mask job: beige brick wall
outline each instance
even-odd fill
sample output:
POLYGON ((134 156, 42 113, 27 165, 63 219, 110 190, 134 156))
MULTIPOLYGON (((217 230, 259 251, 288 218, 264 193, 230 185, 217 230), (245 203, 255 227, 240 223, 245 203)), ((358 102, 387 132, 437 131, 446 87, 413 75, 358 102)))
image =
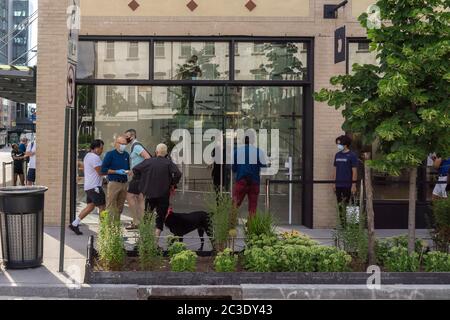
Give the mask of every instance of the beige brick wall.
POLYGON ((37 105, 37 184, 48 186, 49 190, 45 196, 45 225, 57 225, 60 221, 61 189, 61 179, 63 151, 64 119, 64 111, 66 98, 67 52, 66 1, 56 0, 39 0, 38 49, 37 105))
MULTIPOLYGON (((334 75, 345 72, 345 63, 334 65, 334 29, 346 24, 348 37, 366 35, 353 16, 352 1, 344 9, 339 9, 339 20, 323 20, 323 5, 341 1, 317 0, 310 0, 310 17, 150 17, 133 15, 127 7, 124 8, 124 16, 104 17, 82 17, 80 34, 85 35, 236 35, 273 36, 306 36, 315 38, 315 91, 329 86, 329 78, 334 75)), ((40 183, 50 186, 51 190, 47 195, 47 224, 59 224, 60 190, 60 177, 61 167, 64 105, 65 93, 66 30, 65 26, 64 1, 56 0, 41 0, 40 5, 39 43, 38 114, 38 140, 43 141, 51 141, 49 145, 41 146, 38 152, 38 173, 40 183)), ((331 178, 332 163, 335 150, 334 138, 342 133, 341 126, 342 120, 340 113, 323 104, 314 103, 314 179, 319 180, 331 178)), ((334 198, 330 185, 315 185, 314 190, 314 228, 332 227, 335 222, 335 209, 334 198)))

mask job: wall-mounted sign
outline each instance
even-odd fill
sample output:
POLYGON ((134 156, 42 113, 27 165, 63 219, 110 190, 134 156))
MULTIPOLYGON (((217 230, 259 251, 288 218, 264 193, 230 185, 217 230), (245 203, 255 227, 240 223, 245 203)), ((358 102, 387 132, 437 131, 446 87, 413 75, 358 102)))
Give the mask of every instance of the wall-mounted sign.
POLYGON ((345 61, 346 59, 346 30, 345 26, 342 27, 335 30, 335 63, 339 63, 345 61))

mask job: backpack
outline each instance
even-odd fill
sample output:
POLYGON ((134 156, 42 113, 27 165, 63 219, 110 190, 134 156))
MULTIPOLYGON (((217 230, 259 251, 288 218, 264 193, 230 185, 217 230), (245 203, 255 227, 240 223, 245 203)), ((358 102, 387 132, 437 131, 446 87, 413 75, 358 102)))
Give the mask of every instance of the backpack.
POLYGON ((135 142, 135 144, 134 142, 131 148, 131 153, 133 153, 135 147, 137 146, 141 146, 150 156, 150 157, 154 157, 153 156, 147 148, 145 148, 145 146, 139 142, 135 142))

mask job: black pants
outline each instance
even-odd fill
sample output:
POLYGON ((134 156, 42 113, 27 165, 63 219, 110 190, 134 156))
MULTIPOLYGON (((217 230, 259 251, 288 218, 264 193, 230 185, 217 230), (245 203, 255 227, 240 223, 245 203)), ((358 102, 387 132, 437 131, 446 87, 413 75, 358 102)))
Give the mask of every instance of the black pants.
POLYGON ((351 188, 344 188, 336 187, 336 194, 337 202, 340 203, 344 203, 345 205, 349 204, 351 197, 351 188))
POLYGON ((151 209, 149 211, 153 211, 156 207, 157 214, 156 221, 156 228, 163 231, 165 218, 169 207, 169 195, 166 196, 158 198, 149 198, 146 200, 146 211, 148 211, 147 209, 151 209))

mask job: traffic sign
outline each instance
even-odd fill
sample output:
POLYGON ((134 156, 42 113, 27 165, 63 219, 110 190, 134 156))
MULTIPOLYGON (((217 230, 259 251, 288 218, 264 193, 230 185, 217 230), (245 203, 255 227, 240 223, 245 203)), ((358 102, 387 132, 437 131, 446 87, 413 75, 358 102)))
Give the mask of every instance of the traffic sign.
POLYGON ((66 100, 67 107, 69 107, 73 108, 74 107, 75 97, 75 85, 76 67, 73 63, 68 63, 67 84, 67 102, 66 100))

